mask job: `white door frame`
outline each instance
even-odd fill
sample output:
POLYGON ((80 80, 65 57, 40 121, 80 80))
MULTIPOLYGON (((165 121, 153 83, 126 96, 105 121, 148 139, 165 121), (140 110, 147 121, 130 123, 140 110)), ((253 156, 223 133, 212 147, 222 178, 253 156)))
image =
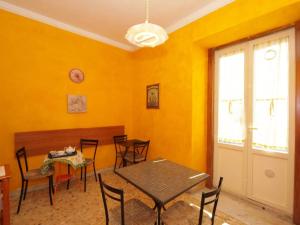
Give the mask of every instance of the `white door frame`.
MULTIPOLYGON (((295 137, 295 60, 290 60, 289 69, 290 67, 289 80, 289 133, 288 135, 289 139, 288 154, 272 152, 261 151, 252 149, 252 130, 250 129, 247 130, 248 138, 249 136, 247 149, 249 162, 251 161, 251 159, 255 154, 265 156, 284 159, 288 160, 289 164, 288 183, 288 188, 289 192, 287 197, 288 201, 288 205, 284 207, 280 205, 274 205, 274 204, 252 196, 252 175, 253 169, 252 164, 248 163, 248 174, 247 197, 277 208, 287 212, 291 215, 293 213, 294 179, 294 173, 295 137)), ((295 31, 293 27, 289 29, 259 38, 253 40, 249 42, 250 46, 268 41, 275 39, 283 38, 287 36, 289 37, 289 49, 290 59, 296 59, 295 58, 295 31)), ((249 108, 251 109, 253 101, 252 97, 253 77, 252 75, 253 73, 251 66, 249 69, 251 76, 249 76, 250 80, 248 84, 248 94, 249 98, 248 100, 249 108)), ((249 47, 249 55, 250 65, 253 65, 253 48, 249 47)), ((253 110, 248 110, 249 118, 249 124, 252 124, 252 111, 253 110)))

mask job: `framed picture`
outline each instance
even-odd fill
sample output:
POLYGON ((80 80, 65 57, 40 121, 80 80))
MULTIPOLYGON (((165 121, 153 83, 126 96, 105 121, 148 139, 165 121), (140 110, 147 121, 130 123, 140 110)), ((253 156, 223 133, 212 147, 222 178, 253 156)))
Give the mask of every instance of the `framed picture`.
POLYGON ((151 85, 147 85, 147 91, 146 89, 147 96, 146 103, 148 108, 158 109, 159 107, 159 84, 155 84, 151 85))
POLYGON ((68 95, 68 113, 82 113, 87 111, 87 101, 86 96, 76 95, 68 95))

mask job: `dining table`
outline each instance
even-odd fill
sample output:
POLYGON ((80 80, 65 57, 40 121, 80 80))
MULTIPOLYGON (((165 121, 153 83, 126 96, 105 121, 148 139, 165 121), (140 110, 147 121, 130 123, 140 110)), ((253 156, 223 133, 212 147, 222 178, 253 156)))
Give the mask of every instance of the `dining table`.
POLYGON ((141 163, 126 167, 116 169, 115 173, 134 186, 145 194, 152 198, 155 203, 155 208, 157 208, 157 224, 160 225, 161 223, 161 210, 164 206, 164 205, 173 200, 180 195, 209 178, 209 174, 192 169, 166 159, 159 158, 154 160, 146 161, 141 163))

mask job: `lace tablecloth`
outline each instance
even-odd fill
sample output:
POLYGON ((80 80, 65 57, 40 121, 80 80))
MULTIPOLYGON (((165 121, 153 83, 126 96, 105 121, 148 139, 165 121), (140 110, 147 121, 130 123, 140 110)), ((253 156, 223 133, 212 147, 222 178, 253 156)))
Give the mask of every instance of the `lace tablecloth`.
POLYGON ((80 168, 85 166, 86 164, 85 158, 84 158, 82 153, 79 151, 77 151, 77 154, 72 156, 68 156, 56 158, 49 158, 48 155, 45 157, 43 164, 41 168, 41 172, 42 174, 46 174, 49 169, 52 168, 54 163, 57 162, 63 163, 71 165, 74 169, 80 168))

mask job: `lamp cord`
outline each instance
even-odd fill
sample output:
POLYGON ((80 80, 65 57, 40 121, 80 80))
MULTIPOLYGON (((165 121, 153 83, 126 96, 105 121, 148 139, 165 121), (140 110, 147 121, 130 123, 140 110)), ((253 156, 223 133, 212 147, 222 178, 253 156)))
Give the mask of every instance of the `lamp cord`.
POLYGON ((146 0, 146 23, 150 22, 149 21, 149 0, 146 0))

